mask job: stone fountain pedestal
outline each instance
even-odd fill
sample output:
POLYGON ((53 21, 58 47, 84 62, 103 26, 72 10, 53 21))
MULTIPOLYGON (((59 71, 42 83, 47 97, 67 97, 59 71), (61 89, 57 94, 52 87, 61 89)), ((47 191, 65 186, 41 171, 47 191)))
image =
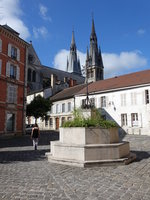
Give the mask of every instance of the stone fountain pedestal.
POLYGON ((127 164, 131 162, 136 159, 136 154, 130 153, 130 149, 129 142, 120 142, 118 134, 118 128, 103 129, 99 128, 88 128, 73 127, 69 128, 60 128, 60 141, 51 141, 50 146, 51 152, 46 154, 49 162, 57 163, 82 167, 89 167, 103 165, 110 165, 127 164))

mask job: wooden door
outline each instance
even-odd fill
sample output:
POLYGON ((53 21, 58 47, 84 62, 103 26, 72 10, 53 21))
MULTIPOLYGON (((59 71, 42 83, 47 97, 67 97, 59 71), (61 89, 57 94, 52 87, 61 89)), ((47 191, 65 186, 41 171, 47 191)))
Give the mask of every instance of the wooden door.
POLYGON ((56 130, 59 129, 59 118, 56 118, 56 130))

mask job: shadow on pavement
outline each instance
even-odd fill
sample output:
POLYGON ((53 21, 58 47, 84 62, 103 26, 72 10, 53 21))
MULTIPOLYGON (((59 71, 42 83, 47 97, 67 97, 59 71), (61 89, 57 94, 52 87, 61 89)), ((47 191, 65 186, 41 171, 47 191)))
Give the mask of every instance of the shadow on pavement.
POLYGON ((135 162, 140 162, 141 160, 150 158, 150 152, 142 151, 134 151, 132 150, 131 152, 136 154, 136 158, 135 162))
MULTIPOLYGON (((0 148, 9 147, 19 147, 28 146, 32 146, 32 141, 30 137, 30 135, 24 135, 20 136, 14 136, 4 137, 0 137, 0 148)), ((43 132, 41 131, 39 142, 39 145, 49 145, 50 143, 50 141, 57 140, 59 140, 59 132, 53 131, 49 131, 43 132)))
POLYGON ((23 162, 38 161, 46 159, 45 154, 45 153, 49 151, 49 149, 46 149, 42 150, 36 150, 38 151, 33 150, 17 151, 6 151, 0 152, 0 163, 2 164, 6 164, 16 162, 23 162))

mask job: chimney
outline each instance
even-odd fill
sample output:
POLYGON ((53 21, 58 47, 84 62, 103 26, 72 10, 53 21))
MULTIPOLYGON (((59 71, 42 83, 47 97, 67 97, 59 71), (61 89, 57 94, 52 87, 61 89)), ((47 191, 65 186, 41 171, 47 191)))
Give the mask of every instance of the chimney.
POLYGON ((67 83, 68 79, 68 77, 64 77, 64 83, 67 83))
POLYGON ((73 86, 77 85, 77 81, 75 80, 73 80, 73 86))
POLYGON ((76 85, 76 80, 74 80, 71 78, 70 77, 69 83, 69 87, 72 87, 76 85))
POLYGON ((57 78, 55 74, 51 74, 51 84, 52 90, 54 88, 56 84, 56 80, 57 78))

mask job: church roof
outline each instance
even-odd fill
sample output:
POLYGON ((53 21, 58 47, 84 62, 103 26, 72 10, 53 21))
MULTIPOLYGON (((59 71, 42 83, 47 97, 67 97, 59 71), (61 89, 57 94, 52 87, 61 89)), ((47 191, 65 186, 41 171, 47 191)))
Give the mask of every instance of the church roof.
MULTIPOLYGON (((111 90, 119 90, 125 88, 135 87, 146 84, 150 84, 150 70, 144 70, 142 71, 136 72, 119 76, 118 76, 111 78, 103 80, 100 80, 96 82, 94 82, 89 85, 88 86, 88 92, 92 94, 92 93, 96 93, 105 92, 111 90)), ((78 92, 78 95, 86 94, 86 90, 85 88, 78 92)))
POLYGON ((54 68, 41 65, 40 66, 41 70, 40 70, 43 75, 44 78, 50 78, 51 76, 51 74, 55 74, 56 75, 58 80, 63 81, 64 81, 64 77, 68 77, 69 79, 72 78, 72 79, 77 81, 77 84, 81 84, 84 83, 85 78, 82 76, 77 74, 71 73, 64 71, 54 68))

